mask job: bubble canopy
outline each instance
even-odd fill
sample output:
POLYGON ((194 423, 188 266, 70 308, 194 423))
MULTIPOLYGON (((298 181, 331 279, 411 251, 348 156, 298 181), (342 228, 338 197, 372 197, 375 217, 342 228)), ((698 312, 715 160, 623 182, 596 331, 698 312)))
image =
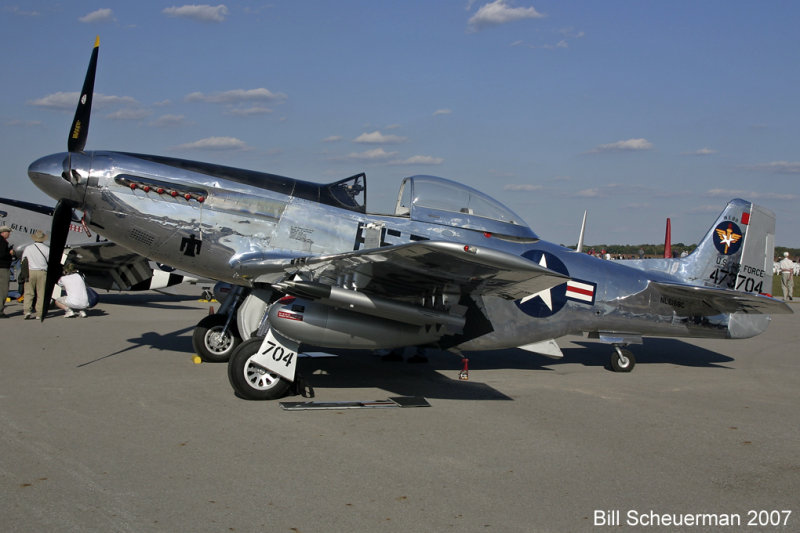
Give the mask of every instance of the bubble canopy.
POLYGON ((500 202, 477 190, 457 182, 433 176, 415 175, 404 179, 401 185, 395 210, 396 216, 408 216, 413 220, 435 224, 481 231, 511 237, 526 239, 539 239, 536 235, 518 215, 500 202))

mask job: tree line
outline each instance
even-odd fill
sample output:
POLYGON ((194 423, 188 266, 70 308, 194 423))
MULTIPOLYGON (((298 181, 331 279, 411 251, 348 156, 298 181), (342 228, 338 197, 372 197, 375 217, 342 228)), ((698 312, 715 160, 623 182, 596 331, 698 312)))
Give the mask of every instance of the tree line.
MULTIPOLYGON (((583 251, 587 253, 592 249, 597 255, 601 254, 602 250, 616 258, 620 255, 627 259, 640 257, 641 251, 643 251, 645 257, 651 258, 654 257, 664 258, 664 243, 661 244, 640 244, 632 245, 604 244, 584 245, 583 251)), ((685 244, 680 242, 670 245, 674 256, 679 256, 684 250, 688 253, 692 253, 698 244, 685 244)), ((792 248, 775 246, 775 258, 782 258, 785 251, 789 252, 790 256, 794 258, 800 255, 800 248, 792 248)), ((570 248, 575 249, 576 245, 570 246, 570 248)))

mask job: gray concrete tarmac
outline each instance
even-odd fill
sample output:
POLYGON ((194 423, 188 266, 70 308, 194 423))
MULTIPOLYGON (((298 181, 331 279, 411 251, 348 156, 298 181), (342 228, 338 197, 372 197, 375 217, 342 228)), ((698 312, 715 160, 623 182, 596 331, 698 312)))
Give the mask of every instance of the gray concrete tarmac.
POLYGON ((741 341, 648 339, 634 349, 639 363, 631 375, 606 370, 610 347, 577 337, 559 340, 566 357, 560 362, 514 350, 470 354, 470 381, 457 381, 460 360, 446 353, 433 353, 428 364, 387 363, 365 352, 329 359, 302 359, 299 367, 321 401, 366 401, 404 395, 426 396, 432 407, 288 412, 271 403, 245 401, 234 396, 223 364, 193 364, 191 328, 208 313, 209 304, 197 301, 198 287, 183 287, 168 294, 153 293, 101 295, 103 301, 84 319, 64 319, 60 313, 42 323, 22 320, 19 303, 5 309, 13 318, 0 320, 0 518, 2 531, 198 531, 341 532, 536 531, 799 531, 800 522, 800 305, 794 315, 775 317, 766 335, 741 341), (628 522, 629 517, 648 517, 702 514, 742 519, 741 526, 650 526, 628 522), (785 526, 746 527, 750 511, 792 511, 785 526), (620 511, 620 526, 610 526, 605 511, 620 511))

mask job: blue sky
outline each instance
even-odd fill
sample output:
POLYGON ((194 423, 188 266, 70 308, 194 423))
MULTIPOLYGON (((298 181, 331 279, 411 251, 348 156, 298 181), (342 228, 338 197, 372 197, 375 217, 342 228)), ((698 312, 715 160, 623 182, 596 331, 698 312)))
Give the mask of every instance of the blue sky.
POLYGON ((427 173, 461 181, 490 194, 520 214, 543 239, 574 245, 584 209, 589 209, 587 243, 661 243, 666 217, 671 217, 673 242, 697 242, 730 198, 744 197, 773 210, 778 218, 776 242, 782 246, 800 247, 800 142, 798 91, 800 84, 800 2, 685 2, 478 0, 440 1, 249 1, 199 5, 170 2, 70 1, 0 1, 0 34, 4 97, 0 105, 1 196, 49 204, 53 202, 28 181, 27 165, 40 156, 65 150, 68 129, 96 34, 101 41, 93 114, 87 148, 152 153, 212 162, 324 182, 366 171, 370 211, 390 211, 403 176, 427 173))

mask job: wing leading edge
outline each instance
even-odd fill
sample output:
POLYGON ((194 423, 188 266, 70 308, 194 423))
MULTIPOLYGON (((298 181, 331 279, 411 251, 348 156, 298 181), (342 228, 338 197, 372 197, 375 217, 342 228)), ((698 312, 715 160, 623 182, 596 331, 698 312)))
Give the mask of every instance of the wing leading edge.
MULTIPOLYGON (((306 280, 363 291, 388 298, 412 300, 445 287, 458 288, 460 293, 475 296, 497 296, 513 300, 565 283, 570 278, 521 257, 490 248, 465 245, 451 242, 421 241, 401 245, 330 255, 288 260, 283 260, 283 271, 289 275, 298 275, 306 280)), ((274 282, 275 263, 258 262, 252 265, 240 264, 240 271, 258 281, 274 282)))

